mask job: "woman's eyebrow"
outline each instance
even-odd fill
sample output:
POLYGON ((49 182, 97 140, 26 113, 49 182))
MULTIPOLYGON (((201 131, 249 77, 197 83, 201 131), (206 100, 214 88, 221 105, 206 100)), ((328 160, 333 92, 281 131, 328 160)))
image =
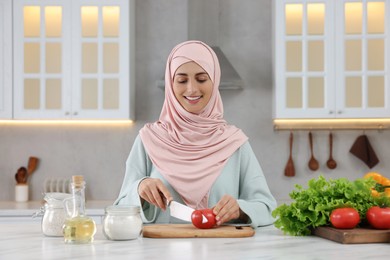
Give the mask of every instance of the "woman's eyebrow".
POLYGON ((184 73, 176 73, 175 76, 188 76, 188 74, 184 73))

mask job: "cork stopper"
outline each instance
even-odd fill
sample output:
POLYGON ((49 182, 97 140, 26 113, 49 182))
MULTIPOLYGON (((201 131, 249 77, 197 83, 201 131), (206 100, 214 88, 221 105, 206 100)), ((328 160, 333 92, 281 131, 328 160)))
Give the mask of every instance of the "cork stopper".
POLYGON ((81 187, 83 185, 84 181, 84 179, 82 175, 76 175, 72 176, 72 182, 74 183, 75 187, 81 187))

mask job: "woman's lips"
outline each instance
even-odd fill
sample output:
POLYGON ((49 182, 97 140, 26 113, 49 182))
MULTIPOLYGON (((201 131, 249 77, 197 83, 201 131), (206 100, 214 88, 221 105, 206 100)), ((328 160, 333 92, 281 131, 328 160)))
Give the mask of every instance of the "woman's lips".
POLYGON ((195 104, 200 100, 202 96, 185 96, 185 99, 191 104, 195 104))

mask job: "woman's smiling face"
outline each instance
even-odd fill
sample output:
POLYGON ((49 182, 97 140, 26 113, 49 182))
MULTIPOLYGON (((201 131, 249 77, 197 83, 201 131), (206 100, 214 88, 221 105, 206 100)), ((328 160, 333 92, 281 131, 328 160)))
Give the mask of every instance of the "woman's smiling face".
POLYGON ((208 103, 211 97, 213 89, 213 83, 205 70, 195 62, 188 62, 183 64, 176 70, 173 81, 173 91, 177 100, 185 110, 189 112, 194 114, 198 114, 202 112, 202 111, 208 103))

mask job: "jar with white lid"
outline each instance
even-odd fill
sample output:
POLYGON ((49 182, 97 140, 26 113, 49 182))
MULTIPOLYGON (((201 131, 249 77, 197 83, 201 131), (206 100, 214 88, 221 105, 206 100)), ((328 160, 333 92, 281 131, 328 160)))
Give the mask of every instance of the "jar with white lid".
POLYGON ((107 206, 105 209, 105 215, 103 221, 103 233, 107 239, 112 240, 127 240, 136 239, 140 236, 142 232, 143 224, 140 215, 140 206, 118 206, 114 205, 112 206, 107 206))

